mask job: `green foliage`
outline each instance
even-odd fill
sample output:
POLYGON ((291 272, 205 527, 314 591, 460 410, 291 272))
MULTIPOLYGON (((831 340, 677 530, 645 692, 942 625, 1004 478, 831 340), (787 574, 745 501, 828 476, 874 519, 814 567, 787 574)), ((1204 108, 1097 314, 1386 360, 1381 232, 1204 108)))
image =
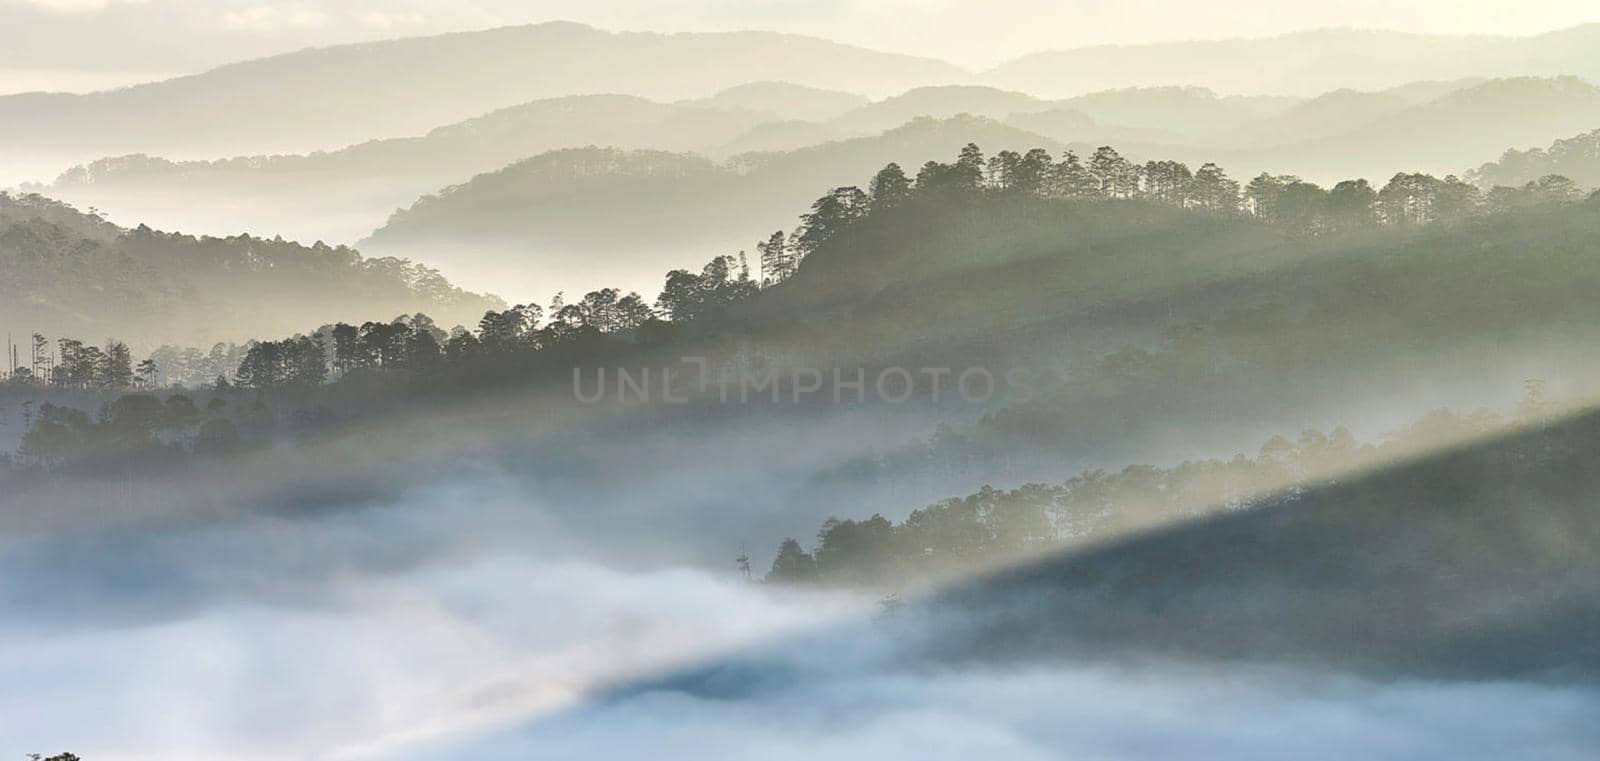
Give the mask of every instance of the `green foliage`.
POLYGON ((20 444, 18 465, 47 472, 64 471, 91 473, 111 471, 131 467, 152 467, 180 463, 187 451, 204 451, 199 442, 178 443, 180 439, 192 437, 201 418, 190 398, 175 395, 163 401, 149 394, 126 394, 105 405, 96 421, 83 411, 46 402, 40 406, 20 444))
POLYGON ((726 255, 712 259, 698 275, 682 269, 668 272, 663 290, 656 303, 659 312, 674 321, 689 321, 722 314, 727 308, 754 295, 759 290, 742 261, 726 255))
POLYGON ((1266 441, 1256 456, 1187 461, 1172 467, 1133 464, 1120 471, 1088 470, 1058 484, 1029 483, 1009 491, 986 486, 968 496, 947 499, 912 511, 901 523, 892 524, 878 514, 864 521, 830 518, 821 526, 815 551, 809 554, 793 538, 782 541, 767 581, 787 583, 809 582, 856 587, 890 587, 933 580, 943 575, 987 567, 1050 550, 1091 544, 1142 529, 1217 513, 1235 512, 1280 503, 1355 469, 1444 442, 1461 441, 1501 427, 1502 418, 1485 410, 1464 416, 1439 409, 1391 435, 1380 445, 1360 445, 1346 428, 1304 431, 1293 441, 1280 436, 1266 441))
POLYGON ((767 581, 778 583, 800 583, 813 581, 816 573, 816 563, 812 555, 806 552, 796 540, 789 538, 780 543, 771 568, 765 577, 767 581))
POLYGON ((246 388, 271 388, 283 386, 315 386, 325 382, 328 373, 324 345, 320 337, 297 336, 283 341, 262 341, 251 344, 236 372, 236 384, 246 388))
MULTIPOLYGON (((253 332, 268 332, 286 324, 286 315, 312 313, 334 318, 340 315, 424 309, 452 317, 480 312, 497 301, 457 289, 433 269, 399 258, 366 258, 345 246, 310 245, 246 236, 218 238, 162 233, 143 227, 122 231, 97 217, 35 195, 14 196, 0 192, 0 268, 8 274, 0 283, 0 319, 44 332, 75 334, 113 324, 126 338, 150 345, 174 335, 217 335, 220 327, 231 325, 253 332)), ((114 366, 112 383, 132 382, 114 366)))
POLYGON ((1554 141, 1550 147, 1524 150, 1508 149, 1498 161, 1487 163, 1468 173, 1468 178, 1481 188, 1491 193, 1498 188, 1519 188, 1553 175, 1568 178, 1577 186, 1591 188, 1600 186, 1600 128, 1585 133, 1554 141))
MULTIPOLYGON (((98 349, 68 338, 57 341, 61 363, 44 380, 75 389, 148 388, 153 374, 194 385, 213 377, 219 393, 247 387, 290 413, 232 416, 240 440, 255 440, 277 420, 324 420, 404 399, 468 393, 505 382, 570 380, 572 367, 636 360, 677 340, 700 351, 745 343, 780 347, 825 368, 842 358, 868 356, 925 364, 1026 362, 1031 369, 1053 371, 1070 361, 1070 373, 1042 385, 1029 401, 1000 400, 957 445, 939 447, 928 460, 981 469, 1016 455, 1059 459, 1067 446, 1136 440, 1154 420, 1179 421, 1199 410, 1279 411, 1366 371, 1402 362, 1428 363, 1431 352, 1554 316, 1578 326, 1592 299, 1573 299, 1583 283, 1600 282, 1587 242, 1599 221, 1554 182, 1543 185, 1552 203, 1497 210, 1459 180, 1402 173, 1378 192, 1362 179, 1342 182, 1329 191, 1294 178, 1261 175, 1243 190, 1219 167, 1158 160, 1136 167, 1107 146, 1086 162, 1069 151, 1056 161, 1044 150, 1002 151, 989 160, 971 143, 950 163, 928 162, 913 182, 892 165, 877 173, 868 191, 838 187, 813 203, 794 235, 775 234, 758 244, 764 278, 753 279, 743 256, 716 256, 701 269, 669 272, 655 305, 608 287, 543 307, 527 304, 481 311, 474 327, 445 330, 421 312, 376 322, 329 324, 286 339, 200 350, 165 347, 131 370, 126 347, 98 349), (1075 334, 1066 348, 1052 338, 1065 325, 1075 334), (1389 352, 1389 340, 1405 340, 1411 352, 1389 352), (1119 313, 1115 325, 1096 323, 1107 313, 1119 313)), ((60 460, 61 441, 83 429, 57 421, 38 437, 35 461, 60 460)), ((1036 541, 1040 531, 1026 521, 991 530, 994 535, 1036 541)))

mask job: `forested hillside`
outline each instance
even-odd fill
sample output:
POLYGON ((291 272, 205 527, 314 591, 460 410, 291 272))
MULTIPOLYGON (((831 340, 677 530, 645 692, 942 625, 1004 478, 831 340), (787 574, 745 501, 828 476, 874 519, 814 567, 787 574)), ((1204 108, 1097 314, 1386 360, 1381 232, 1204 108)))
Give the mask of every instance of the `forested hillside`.
MULTIPOLYGON (((69 169, 41 192, 99 210, 114 221, 217 235, 249 233, 348 243, 368 237, 391 253, 440 266, 457 278, 504 277, 494 261, 510 254, 559 272, 581 257, 608 262, 650 256, 646 271, 684 262, 683 251, 737 245, 755 232, 745 221, 770 220, 823 188, 851 181, 852 161, 914 165, 971 140, 992 145, 1072 147, 1083 153, 1111 144, 1133 157, 1221 163, 1241 173, 1288 173, 1329 184, 1354 175, 1376 180, 1399 171, 1457 174, 1507 149, 1547 143, 1600 120, 1600 94, 1579 79, 1526 79, 1417 82, 1378 92, 1339 91, 1315 98, 1223 96, 1195 87, 1154 87, 1103 91, 1057 101, 983 86, 929 86, 864 104, 858 96, 779 83, 753 83, 706 98, 666 104, 623 95, 574 96, 531 101, 410 137, 370 141, 328 152, 183 161, 138 154, 101 159, 69 169), (710 159, 741 188, 714 205, 739 210, 721 220, 693 221, 710 207, 685 211, 681 228, 652 223, 630 238, 608 229, 580 230, 587 213, 553 220, 504 199, 477 213, 484 229, 378 230, 396 209, 436 205, 426 196, 455 194, 478 174, 514 173, 567 158, 538 158, 545 151, 585 148, 692 152, 710 159), (927 118, 962 120, 967 133, 910 150, 927 118), (482 248, 489 255, 471 271, 450 269, 482 248), (1025 140, 1003 134, 998 125, 1034 135, 1025 140), (770 165, 789 166, 788 172, 752 171, 770 165), (974 115, 996 123, 978 127, 974 115)), ((528 198, 570 207, 596 203, 592 171, 585 180, 531 191, 528 198)), ((659 188, 627 187, 638 176, 614 176, 616 216, 647 217, 654 213, 627 198, 649 197, 659 188)), ((558 279, 557 289, 590 289, 595 283, 558 279)), ((518 288, 550 287, 514 278, 518 288)), ((485 279, 467 285, 491 288, 485 279)))
POLYGON ((1590 413, 1569 421, 1280 495, 1259 507, 1034 561, 940 595, 938 606, 954 606, 972 626, 939 643, 942 655, 1000 659, 1132 653, 1299 663, 1378 674, 1481 679, 1523 677, 1588 680, 1600 673, 1600 650, 1591 634, 1600 621, 1592 578, 1600 571, 1590 547, 1600 540, 1592 454, 1600 440, 1600 417, 1590 413))
POLYGON ((940 121, 925 118, 875 137, 837 141, 789 152, 744 154, 720 165, 697 155, 595 148, 559 151, 531 158, 424 197, 400 212, 359 245, 368 252, 426 260, 460 283, 522 294, 522 298, 543 298, 559 290, 581 293, 609 284, 637 290, 653 286, 664 269, 702 262, 711 255, 737 252, 776 227, 785 227, 823 189, 860 180, 863 168, 898 162, 909 167, 953 153, 970 140, 1022 149, 1032 145, 1059 146, 1035 135, 984 119, 960 118, 940 121))
POLYGON ((1600 743, 1600 57, 1600 8, 1590 0, 1491 0, 976 2, 520 2, 508 0, 0 0, 0 144, 0 748, 35 761, 332 760, 759 761, 1593 761, 1600 743))
POLYGON ((624 95, 594 95, 532 101, 431 130, 420 136, 369 141, 337 150, 300 155, 264 155, 211 160, 176 161, 142 154, 101 159, 64 171, 45 191, 54 197, 103 209, 120 220, 136 220, 153 225, 218 234, 236 234, 242 224, 252 233, 351 243, 376 230, 395 209, 408 206, 423 195, 551 150, 587 146, 703 152, 747 134, 750 129, 774 117, 764 112, 697 105, 669 105, 624 95))
POLYGON ((366 315, 427 311, 445 319, 474 321, 484 309, 499 305, 496 299, 462 291, 425 266, 394 258, 364 258, 353 249, 246 236, 215 238, 160 232, 143 226, 127 231, 64 204, 34 195, 0 196, 0 320, 18 341, 32 333, 74 336, 97 344, 114 337, 149 349, 162 342, 197 346, 290 330, 307 321, 353 319, 366 315))
POLYGON ((1565 176, 1582 188, 1593 189, 1600 187, 1600 128, 1568 138, 1557 140, 1547 148, 1533 147, 1525 150, 1509 149, 1498 160, 1487 163, 1469 173, 1469 178, 1487 190, 1496 186, 1521 187, 1551 175, 1565 176))
MULTIPOLYGON (((1600 338, 1592 291, 1600 285, 1596 201, 1534 188, 1483 194, 1462 181, 1401 174, 1379 189, 1355 180, 1331 189, 1266 174, 1241 185, 1218 167, 1154 161, 1139 167, 1109 149, 1059 162, 1043 149, 986 155, 970 144, 952 162, 928 162, 913 175, 885 166, 862 189, 845 185, 816 200, 793 233, 763 236, 749 258, 717 257, 703 268, 668 272, 652 300, 615 287, 483 314, 475 330, 445 331, 443 321, 412 316, 329 325, 309 321, 249 345, 222 394, 246 441, 305 437, 289 421, 318 420, 312 431, 407 427, 418 403, 478 420, 499 434, 461 433, 471 449, 561 408, 568 432, 495 453, 511 467, 577 484, 611 471, 605 488, 623 505, 672 471, 666 464, 712 451, 755 472, 799 467, 806 475, 744 505, 750 524, 780 537, 838 510, 839 499, 882 510, 906 509, 955 485, 1053 480, 1084 467, 1251 450, 1271 433, 1346 424, 1367 436, 1411 420, 1419 409, 1512 401, 1532 377, 1564 397, 1582 392, 1596 364, 1581 348, 1600 338), (876 379, 896 368, 915 368, 903 404, 876 390, 859 404, 831 407, 824 387, 801 393, 801 373, 854 370, 876 379), (729 408, 724 390, 687 381, 683 357, 698 357, 714 374, 754 372, 776 384, 729 408), (651 396, 624 404, 603 390, 607 372, 661 380, 677 366, 682 405, 651 396), (801 466, 772 456, 788 435, 829 437, 865 425, 873 430, 801 466), (693 431, 695 444, 626 435, 639 427, 693 431), (951 396, 970 371, 989 378, 976 402, 951 396), (575 392, 598 374, 603 404, 569 406, 575 392), (605 462, 575 461, 566 451, 604 446, 605 462)), ((694 158, 645 156, 637 171, 663 181, 696 182, 719 176, 694 158)), ((446 445, 438 432, 417 455, 446 445)))
POLYGON ((1600 123, 1600 90, 1587 81, 1568 76, 1552 78, 1512 78, 1487 81, 1399 111, 1340 134, 1252 152, 1258 166, 1325 180, 1334 176, 1380 176, 1398 170, 1458 174, 1482 161, 1473 157, 1492 157, 1508 147, 1541 145, 1600 123))

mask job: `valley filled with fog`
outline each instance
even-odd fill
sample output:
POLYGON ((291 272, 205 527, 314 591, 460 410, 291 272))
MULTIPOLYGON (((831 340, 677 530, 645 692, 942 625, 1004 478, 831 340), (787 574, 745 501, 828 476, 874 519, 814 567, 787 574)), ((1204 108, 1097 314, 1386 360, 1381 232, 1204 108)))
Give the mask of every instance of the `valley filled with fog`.
POLYGON ((0 9, 27 36, 0 79, 0 659, 0 751, 43 761, 229 759, 974 759, 1585 759, 1600 745, 1600 390, 1600 24, 1559 3, 1532 3, 1522 24, 1487 25, 1492 9, 1406 0, 1391 23, 1296 10, 1269 25, 1244 1, 1234 33, 1173 35, 1085 8, 1001 3, 1015 21, 1061 32, 1051 49, 956 9, 904 11, 915 41, 855 7, 820 18, 795 9, 644 13, 628 4, 572 10, 571 21, 485 2, 323 4, 27 3, 0 9))

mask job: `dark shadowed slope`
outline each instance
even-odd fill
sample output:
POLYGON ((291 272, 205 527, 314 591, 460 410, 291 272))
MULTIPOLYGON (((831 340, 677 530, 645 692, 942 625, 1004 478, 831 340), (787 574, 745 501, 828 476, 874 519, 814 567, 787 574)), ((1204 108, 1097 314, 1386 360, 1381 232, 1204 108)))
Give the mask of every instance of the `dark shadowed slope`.
MULTIPOLYGON (((1314 694, 1321 711, 1344 699, 1354 683, 1430 685, 1428 711, 1401 719, 1405 735, 1438 730, 1449 712, 1436 687, 1517 683, 1591 690, 1600 673, 1600 559, 1591 551, 1600 537, 1599 473, 1593 453, 1600 442, 1600 415, 1590 415, 1283 495, 1275 503, 1045 559, 956 584, 895 609, 886 597, 877 621, 829 625, 809 634, 706 658, 697 664, 623 683, 595 694, 580 716, 650 699, 703 700, 719 705, 808 694, 865 675, 905 682, 969 673, 998 673, 1016 681, 1045 668, 1052 679, 1071 681, 1088 669, 1109 674, 1085 702, 1137 686, 1159 694, 1201 678, 1208 700, 1236 701, 1240 685, 1275 681, 1278 699, 1314 694)), ((1167 717, 1147 704, 1113 701, 1088 732, 1103 732, 1106 722, 1131 724, 1140 739, 1165 732, 1167 717)), ((1545 730, 1530 758, 1579 758, 1581 744, 1545 730)), ((1088 709, 1071 701, 1046 705, 1051 727, 1088 709)), ((524 727, 522 738, 561 731, 565 715, 524 727)), ((1479 717, 1501 729, 1528 719, 1497 715, 1479 717)), ((1110 757, 1146 757, 1133 742, 1110 757)), ((1587 735, 1570 716, 1553 723, 1587 735)), ((1202 750, 1164 756, 1216 758, 1202 750)), ((1224 731, 1251 734, 1257 729, 1230 725, 1224 731)), ((1340 715, 1340 726, 1349 729, 1353 715, 1340 715)), ((851 708, 869 712, 871 700, 851 708)))
MULTIPOLYGON (((828 744, 881 723, 904 728, 903 716, 928 716, 917 728, 948 724, 1018 742, 997 744, 1026 758, 1276 758, 1288 747, 1295 758, 1494 758, 1506 752, 1545 760, 1592 756, 1594 691, 1600 672, 1600 562, 1591 551, 1600 534, 1593 452, 1600 439, 1600 417, 1593 414, 1543 430, 1514 435, 1286 496, 1274 504, 1038 562, 961 584, 917 601, 883 597, 872 621, 819 622, 817 630, 703 658, 694 664, 613 684, 569 710, 540 717, 466 746, 475 757, 485 748, 593 747, 622 729, 670 738, 670 733, 634 729, 644 716, 672 729, 712 717, 737 724, 758 710, 784 711, 782 726, 807 726, 806 742, 828 744), (812 716, 807 700, 841 707, 812 716)), ((943 749, 925 742, 928 758, 943 749)))
POLYGON ((143 226, 129 231, 41 196, 0 196, 0 321, 19 343, 30 333, 84 339, 94 345, 115 337, 145 348, 167 341, 196 347, 303 330, 337 320, 387 319, 402 313, 428 312, 447 324, 474 322, 484 309, 498 306, 499 300, 462 291, 431 270, 405 260, 363 257, 353 249, 246 236, 215 238, 162 233, 143 226))
POLYGON ((1593 552, 1600 540, 1600 414, 1590 413, 1559 424, 1434 455, 1419 461, 1282 496, 1271 505, 1027 565, 943 592, 927 605, 929 615, 956 615, 967 623, 937 646, 942 653, 985 658, 1048 657, 1143 653, 1291 662, 1393 674, 1482 678, 1552 675, 1600 677, 1600 556, 1593 552))
POLYGON ((577 24, 555 23, 314 49, 226 66, 198 75, 91 95, 19 95, 0 98, 0 162, 37 176, 50 159, 62 160, 56 169, 99 156, 145 151, 182 158, 312 150, 407 134, 538 98, 588 93, 621 93, 664 99, 700 97, 753 80, 780 80, 808 86, 880 95, 928 83, 960 81, 966 73, 943 62, 877 52, 801 36, 761 32, 683 34, 613 33, 577 24))

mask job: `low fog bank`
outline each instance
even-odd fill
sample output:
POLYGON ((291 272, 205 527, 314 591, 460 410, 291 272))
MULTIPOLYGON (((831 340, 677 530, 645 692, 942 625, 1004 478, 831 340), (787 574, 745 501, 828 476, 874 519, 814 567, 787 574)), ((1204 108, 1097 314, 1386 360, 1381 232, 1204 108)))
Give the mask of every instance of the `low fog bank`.
POLYGON ((409 761, 428 758, 529 759, 655 758, 665 761, 752 756, 770 759, 1105 759, 1412 759, 1586 759, 1600 736, 1590 719, 1600 707, 1600 693, 1590 688, 1512 683, 1375 682, 1317 673, 1248 666, 1226 669, 1180 663, 1031 665, 1007 670, 937 668, 869 660, 871 632, 854 631, 845 642, 806 642, 800 651, 708 670, 702 682, 663 682, 509 728, 377 757, 409 761))
POLYGON ((88 759, 331 758, 386 754, 442 734, 471 730, 568 706, 601 684, 629 680, 803 628, 821 626, 861 606, 847 594, 778 595, 746 581, 730 563, 724 573, 670 566, 631 571, 589 558, 604 555, 569 541, 547 516, 464 491, 431 494, 426 504, 410 503, 296 519, 268 516, 144 527, 100 535, 10 537, 0 544, 0 746, 20 753, 72 751, 88 759))
POLYGON ((655 508, 678 515, 674 523, 656 515, 642 495, 631 491, 628 504, 550 503, 525 481, 483 472, 470 482, 464 477, 445 486, 413 486, 391 499, 357 488, 338 501, 300 510, 287 503, 295 494, 273 494, 268 502, 239 501, 203 506, 193 503, 158 512, 134 506, 58 520, 14 523, 0 537, 0 615, 6 629, 41 636, 65 634, 80 628, 157 626, 241 605, 336 610, 364 599, 372 586, 500 559, 530 564, 530 579, 557 566, 575 566, 634 576, 679 573, 717 583, 745 581, 734 562, 743 536, 760 517, 728 518, 726 527, 698 503, 689 484, 656 500, 655 508), (697 543, 688 539, 698 529, 707 538, 697 543))
MULTIPOLYGON (((765 758, 828 758, 1228 758, 1279 757, 1290 747, 1302 758, 1583 758, 1600 738, 1592 723, 1600 698, 1592 685, 1401 679, 1370 681, 1247 664, 1139 663, 1126 653, 1013 659, 999 668, 970 648, 1007 649, 1005 637, 960 642, 985 622, 937 604, 889 617, 861 596, 776 589, 748 583, 734 566, 692 569, 650 551, 664 543, 661 517, 639 522, 606 519, 618 506, 551 505, 524 490, 524 482, 485 474, 474 480, 412 491, 402 499, 307 513, 219 510, 6 534, 0 553, 0 747, 76 753, 87 759, 316 758, 704 758, 763 752, 765 758)), ((743 482, 702 475, 670 490, 686 536, 695 526, 719 539, 747 521, 692 502, 743 482)), ((1087 623, 1037 605, 1039 629, 1072 630, 1087 623)), ((849 504, 813 506, 843 512, 849 504)))

